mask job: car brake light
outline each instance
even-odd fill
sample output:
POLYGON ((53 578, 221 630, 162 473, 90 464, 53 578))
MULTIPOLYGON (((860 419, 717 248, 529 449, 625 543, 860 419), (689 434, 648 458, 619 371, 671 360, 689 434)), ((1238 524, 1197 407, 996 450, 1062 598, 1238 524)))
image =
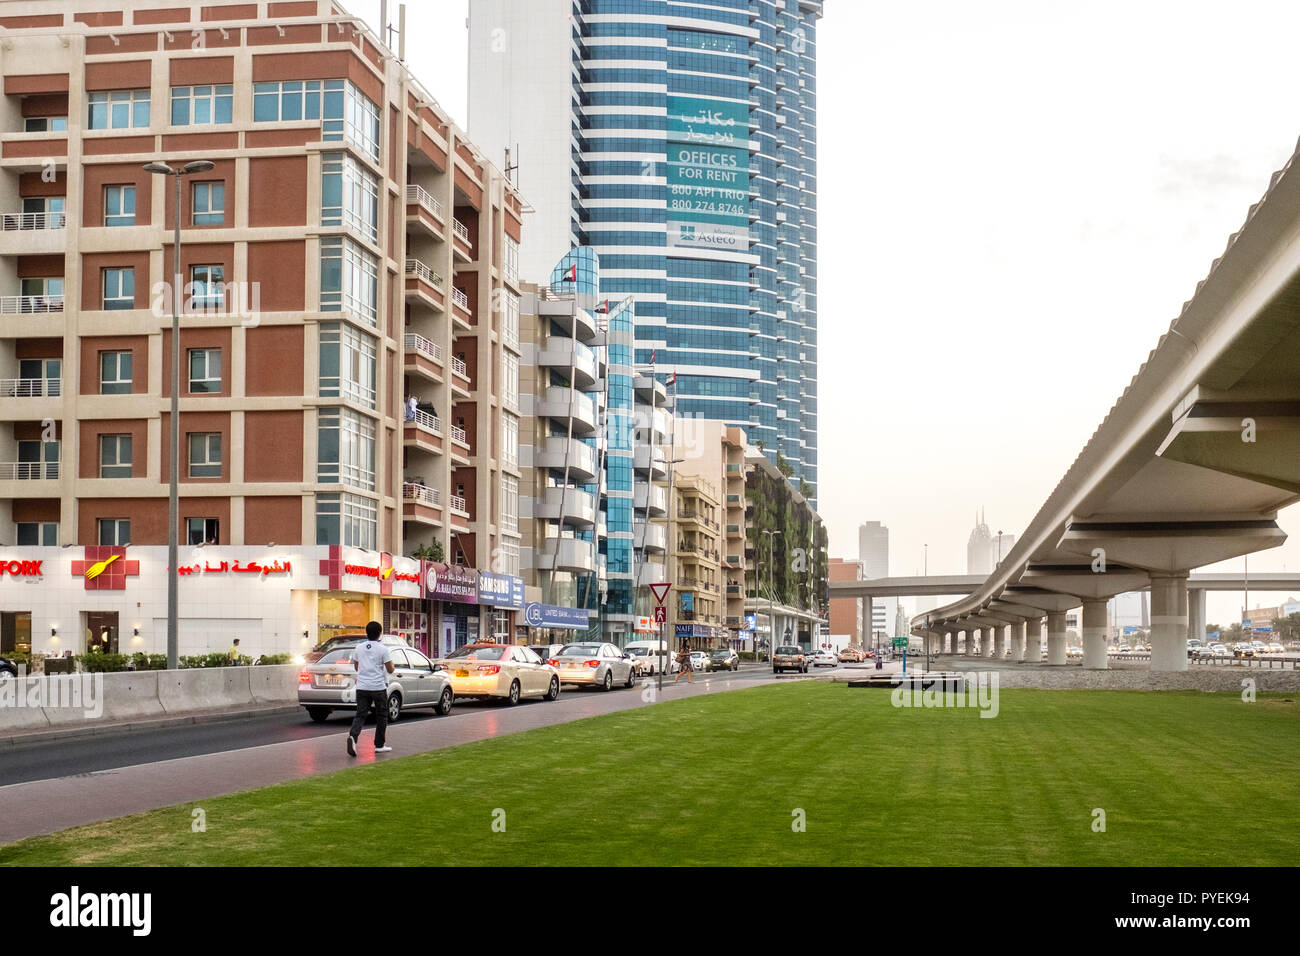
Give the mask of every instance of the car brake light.
POLYGON ((598 667, 600 662, 597 660, 589 660, 585 662, 586 666, 593 668, 598 667))
POLYGON ((299 683, 310 683, 311 679, 311 674, 307 671, 302 671, 299 675, 299 683))
POLYGON ((497 665, 480 665, 476 668, 478 672, 483 674, 494 675, 500 672, 500 667, 497 665))
POLYGON ((550 666, 558 666, 558 659, 554 658, 550 658, 547 662, 550 666))

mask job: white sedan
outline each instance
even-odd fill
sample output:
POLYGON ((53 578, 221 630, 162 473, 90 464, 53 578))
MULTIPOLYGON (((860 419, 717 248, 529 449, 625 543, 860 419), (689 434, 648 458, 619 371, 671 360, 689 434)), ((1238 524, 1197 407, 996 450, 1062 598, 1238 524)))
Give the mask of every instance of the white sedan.
POLYGON ((473 644, 464 646, 437 662, 445 670, 457 697, 501 697, 513 706, 523 697, 538 697, 550 701, 557 699, 560 692, 560 680, 556 669, 543 661, 527 645, 473 644))
POLYGON ((811 656, 811 662, 814 667, 829 666, 833 667, 838 665, 838 661, 837 656, 824 649, 819 649, 811 656))
POLYGON ((595 686, 609 692, 616 684, 626 687, 632 687, 636 676, 636 668, 633 658, 610 643, 579 643, 565 645, 559 652, 548 660, 548 664, 556 670, 562 683, 569 684, 595 686))

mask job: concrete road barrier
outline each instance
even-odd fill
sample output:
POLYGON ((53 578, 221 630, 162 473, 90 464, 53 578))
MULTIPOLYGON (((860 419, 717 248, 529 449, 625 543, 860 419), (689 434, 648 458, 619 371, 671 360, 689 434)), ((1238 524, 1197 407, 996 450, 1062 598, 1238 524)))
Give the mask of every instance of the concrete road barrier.
POLYGON ((251 667, 224 667, 220 668, 195 668, 159 672, 159 700, 165 713, 172 714, 193 710, 207 710, 246 706, 252 702, 248 672, 251 667))
POLYGON ((265 665, 243 668, 248 671, 252 700, 256 703, 268 702, 273 703, 297 702, 298 675, 301 668, 297 665, 265 665))

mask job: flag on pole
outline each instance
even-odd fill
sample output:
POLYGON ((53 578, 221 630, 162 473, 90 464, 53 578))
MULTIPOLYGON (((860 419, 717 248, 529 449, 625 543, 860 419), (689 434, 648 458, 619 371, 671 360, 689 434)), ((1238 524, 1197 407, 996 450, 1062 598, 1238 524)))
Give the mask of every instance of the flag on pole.
POLYGON ((576 265, 574 263, 564 275, 562 281, 569 282, 576 282, 577 274, 576 265))
POLYGON ((652 350, 652 352, 650 360, 650 364, 653 366, 656 362, 656 358, 657 350, 652 350))

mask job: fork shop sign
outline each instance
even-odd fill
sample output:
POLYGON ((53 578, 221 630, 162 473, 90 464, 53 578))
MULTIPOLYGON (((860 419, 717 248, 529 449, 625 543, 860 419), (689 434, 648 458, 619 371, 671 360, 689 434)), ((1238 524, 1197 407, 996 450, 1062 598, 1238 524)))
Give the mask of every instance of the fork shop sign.
POLYGON ((44 560, 27 560, 7 559, 0 556, 0 578, 7 576, 13 578, 32 578, 39 579, 43 578, 42 564, 44 560))

